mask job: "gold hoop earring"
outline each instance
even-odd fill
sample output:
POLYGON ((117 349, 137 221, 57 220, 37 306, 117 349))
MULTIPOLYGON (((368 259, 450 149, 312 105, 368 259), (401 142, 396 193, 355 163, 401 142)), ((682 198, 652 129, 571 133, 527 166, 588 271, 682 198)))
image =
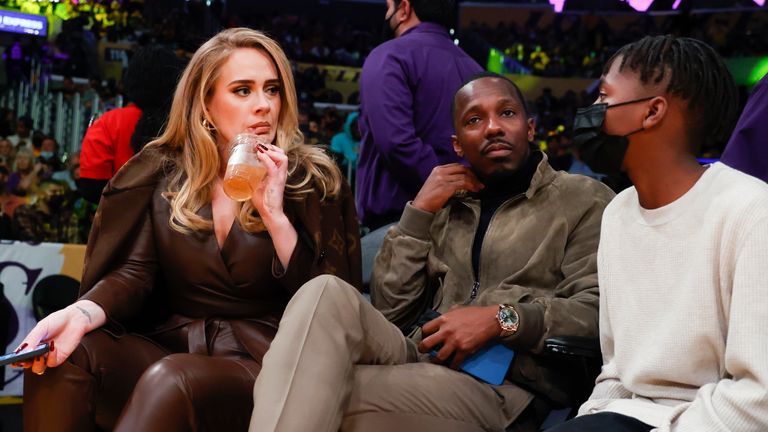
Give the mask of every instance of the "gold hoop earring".
POLYGON ((202 126, 210 132, 214 132, 216 129, 215 127, 204 118, 202 121, 202 126))

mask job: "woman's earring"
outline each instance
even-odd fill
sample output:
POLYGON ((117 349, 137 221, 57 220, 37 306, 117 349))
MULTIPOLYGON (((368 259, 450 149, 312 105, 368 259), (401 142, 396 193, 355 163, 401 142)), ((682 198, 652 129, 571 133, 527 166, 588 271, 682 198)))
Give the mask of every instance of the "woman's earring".
POLYGON ((216 130, 217 129, 204 118, 202 121, 202 126, 210 132, 212 132, 216 130))

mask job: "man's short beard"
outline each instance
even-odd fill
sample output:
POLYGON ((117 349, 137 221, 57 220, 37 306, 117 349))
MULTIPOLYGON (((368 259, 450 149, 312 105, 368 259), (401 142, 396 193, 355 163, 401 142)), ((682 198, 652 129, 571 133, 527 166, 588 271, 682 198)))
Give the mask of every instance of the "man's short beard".
POLYGON ((508 183, 515 175, 520 169, 522 165, 515 169, 511 170, 502 169, 481 177, 479 179, 486 187, 490 186, 503 185, 508 183))
POLYGON ((521 159, 516 167, 512 169, 506 169, 502 168, 492 172, 490 174, 484 175, 477 173, 478 178, 485 186, 502 185, 506 184, 510 180, 514 178, 526 165, 531 155, 531 150, 529 149, 521 159))

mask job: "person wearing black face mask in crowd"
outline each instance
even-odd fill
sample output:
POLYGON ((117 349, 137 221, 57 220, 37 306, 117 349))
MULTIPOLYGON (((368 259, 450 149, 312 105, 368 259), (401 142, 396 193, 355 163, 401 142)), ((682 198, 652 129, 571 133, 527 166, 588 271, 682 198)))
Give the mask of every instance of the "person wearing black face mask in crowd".
POLYGON ((58 155, 58 145, 54 137, 46 136, 41 140, 40 153, 37 161, 44 165, 44 173, 39 177, 44 178, 50 178, 53 173, 54 172, 62 170, 64 167, 58 155))
POLYGON ((609 109, 617 108, 650 100, 652 97, 647 97, 614 104, 602 103, 596 103, 587 107, 579 109, 574 120, 574 134, 573 139, 574 149, 579 155, 580 160, 586 164, 591 170, 604 176, 602 180, 617 193, 633 185, 631 181, 622 167, 623 156, 628 146, 630 136, 642 130, 642 128, 620 135, 609 135, 604 132, 603 127, 606 115, 609 109))
POLYGON ((626 171, 635 185, 619 194, 604 211, 598 256, 598 273, 600 280, 600 338, 604 364, 590 399, 581 406, 579 417, 549 432, 619 431, 623 432, 718 431, 760 432, 768 430, 768 365, 764 341, 768 340, 768 298, 765 287, 765 266, 768 260, 768 184, 719 163, 703 166, 695 159, 699 148, 725 144, 737 119, 738 93, 728 69, 713 48, 695 39, 659 36, 646 38, 621 48, 605 66, 596 104, 577 113, 575 139, 587 164, 604 172, 626 171))
POLYGON ((450 110, 451 97, 466 79, 483 69, 453 42, 447 30, 452 24, 455 0, 387 0, 387 9, 383 25, 388 35, 395 37, 374 49, 366 59, 361 74, 360 89, 361 111, 359 122, 361 141, 356 192, 357 209, 363 225, 373 230, 397 221, 407 201, 413 199, 435 166, 459 161, 450 146, 450 137, 453 132, 450 110))
POLYGON ((358 124, 361 135, 355 182, 355 198, 358 215, 363 226, 372 231, 361 239, 364 282, 369 280, 372 262, 380 247, 387 229, 398 220, 407 202, 414 198, 434 167, 460 161, 450 146, 450 137, 454 130, 450 113, 451 97, 468 78, 484 69, 453 43, 447 29, 451 25, 455 0, 388 0, 383 26, 395 36, 373 50, 366 59, 361 72, 360 89, 360 115, 358 124))
POLYGON ((84 221, 80 221, 77 215, 72 211, 70 203, 70 191, 65 183, 53 180, 43 180, 39 186, 34 204, 20 205, 13 214, 12 227, 16 240, 39 242, 70 243, 85 243, 88 233, 84 226, 84 221))
POLYGON ((588 107, 579 109, 574 122, 574 143, 579 150, 582 160, 589 165, 592 170, 609 175, 619 175, 622 171, 622 163, 629 144, 629 137, 634 134, 643 130, 643 126, 634 130, 622 135, 610 135, 605 132, 603 127, 608 109, 615 108, 647 101, 654 98, 650 96, 613 104, 609 104, 604 102, 596 103, 588 107))

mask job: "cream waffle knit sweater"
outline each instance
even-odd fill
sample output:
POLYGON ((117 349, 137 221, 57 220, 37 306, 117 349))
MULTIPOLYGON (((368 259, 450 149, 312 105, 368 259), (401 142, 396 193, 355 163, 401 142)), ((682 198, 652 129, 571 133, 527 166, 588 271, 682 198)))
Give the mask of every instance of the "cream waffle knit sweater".
POLYGON ((598 256, 598 270, 600 286, 600 334, 604 365, 592 395, 580 410, 580 415, 609 411, 634 417, 663 431, 703 431, 768 432, 768 185, 717 162, 708 168, 696 184, 682 197, 662 208, 647 210, 640 207, 636 190, 632 187, 618 195, 605 210, 598 256))

